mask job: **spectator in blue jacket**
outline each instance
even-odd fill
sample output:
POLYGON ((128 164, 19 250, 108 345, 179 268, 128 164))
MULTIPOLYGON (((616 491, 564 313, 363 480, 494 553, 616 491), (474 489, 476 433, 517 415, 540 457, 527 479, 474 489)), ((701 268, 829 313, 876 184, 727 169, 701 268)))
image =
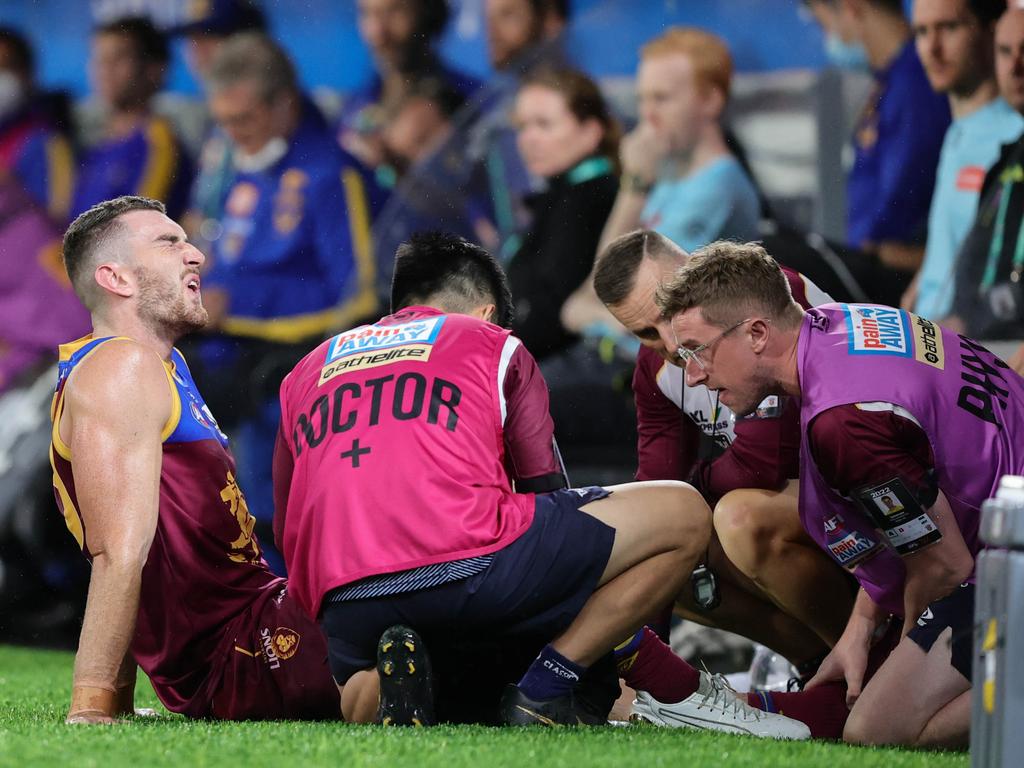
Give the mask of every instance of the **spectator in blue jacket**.
POLYGON ((257 520, 268 524, 272 516, 271 461, 278 420, 276 391, 282 377, 314 342, 375 312, 375 272, 370 235, 370 201, 366 171, 339 147, 322 116, 300 90, 292 63, 278 45, 260 33, 241 33, 228 39, 214 58, 207 80, 209 106, 213 117, 233 145, 235 176, 224 197, 220 236, 212 243, 212 266, 204 279, 204 300, 220 336, 205 343, 205 364, 222 375, 210 377, 229 382, 236 407, 239 477, 257 520), (251 393, 249 404, 238 404, 240 390, 251 393))
POLYGON ((71 143, 62 131, 70 128, 66 94, 39 92, 35 83, 35 55, 29 41, 14 28, 0 26, 0 171, 10 175, 37 204, 44 208, 55 222, 64 222, 68 216, 75 170, 71 143))

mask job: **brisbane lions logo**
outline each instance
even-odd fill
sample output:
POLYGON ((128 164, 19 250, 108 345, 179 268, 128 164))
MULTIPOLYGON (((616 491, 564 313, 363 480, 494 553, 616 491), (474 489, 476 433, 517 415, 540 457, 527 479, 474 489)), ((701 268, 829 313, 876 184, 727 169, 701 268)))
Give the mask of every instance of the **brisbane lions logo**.
POLYGON ((286 660, 292 657, 296 653, 300 639, 300 635, 292 629, 284 627, 278 627, 272 637, 273 647, 277 657, 282 660, 286 660))

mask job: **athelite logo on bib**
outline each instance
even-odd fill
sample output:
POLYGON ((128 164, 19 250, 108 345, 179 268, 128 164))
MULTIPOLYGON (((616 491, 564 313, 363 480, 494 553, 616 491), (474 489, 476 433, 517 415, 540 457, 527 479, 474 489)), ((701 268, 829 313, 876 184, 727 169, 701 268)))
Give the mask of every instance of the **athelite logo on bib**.
POLYGON ((440 316, 394 325, 375 325, 363 326, 340 334, 331 341, 318 383, 320 385, 343 373, 377 367, 401 361, 424 362, 429 360, 431 351, 444 323, 445 317, 440 316))
POLYGON ((843 309, 847 317, 847 328, 848 348, 850 354, 880 354, 909 357, 914 353, 910 335, 909 315, 891 307, 870 305, 842 304, 843 309))

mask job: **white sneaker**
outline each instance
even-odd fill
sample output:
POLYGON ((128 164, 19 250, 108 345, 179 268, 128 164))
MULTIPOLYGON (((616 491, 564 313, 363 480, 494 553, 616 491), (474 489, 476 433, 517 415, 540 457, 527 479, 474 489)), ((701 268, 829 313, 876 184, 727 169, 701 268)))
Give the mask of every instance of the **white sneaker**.
POLYGON ((802 740, 810 738, 809 728, 803 723, 775 713, 768 713, 750 706, 732 689, 721 675, 711 675, 700 671, 699 689, 680 703, 661 703, 644 691, 636 691, 636 697, 633 703, 631 719, 646 721, 660 726, 704 729, 779 739, 802 740))

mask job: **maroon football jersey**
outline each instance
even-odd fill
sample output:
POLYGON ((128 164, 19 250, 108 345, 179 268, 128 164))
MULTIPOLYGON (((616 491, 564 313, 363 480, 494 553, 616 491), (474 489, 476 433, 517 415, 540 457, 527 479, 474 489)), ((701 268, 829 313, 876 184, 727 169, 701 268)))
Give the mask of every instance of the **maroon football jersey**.
MULTIPOLYGON (((157 529, 143 571, 137 624, 131 650, 139 666, 147 673, 160 700, 169 710, 195 716, 209 715, 206 687, 219 681, 210 677, 226 659, 247 616, 281 591, 286 582, 268 570, 253 532, 255 523, 235 479, 235 465, 223 434, 197 390, 183 357, 175 349, 166 370, 173 401, 172 415, 164 429, 157 529)), ((73 473, 74 455, 60 438, 58 429, 67 377, 96 347, 113 339, 86 337, 60 347, 58 381, 51 411, 53 426, 50 454, 56 499, 70 531, 89 558, 89 532, 79 512, 73 473)))

